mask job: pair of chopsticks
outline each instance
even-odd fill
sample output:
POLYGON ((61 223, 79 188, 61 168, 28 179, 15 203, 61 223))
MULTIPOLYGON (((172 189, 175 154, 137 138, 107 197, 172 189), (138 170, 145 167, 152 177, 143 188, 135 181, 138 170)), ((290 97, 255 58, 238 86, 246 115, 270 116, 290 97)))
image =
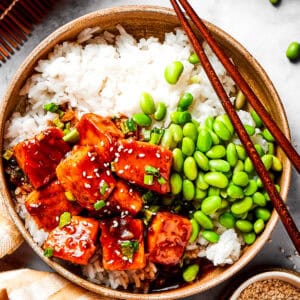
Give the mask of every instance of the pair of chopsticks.
POLYGON ((238 116, 225 91, 223 86, 214 70, 205 53, 201 43, 193 31, 182 9, 183 8, 201 34, 203 38, 209 45, 221 62, 229 74, 246 97, 252 106, 274 137, 276 141, 286 154, 299 173, 300 171, 300 156, 287 139, 261 103, 250 87, 241 75, 238 70, 218 44, 204 23, 186 0, 170 0, 182 26, 189 38, 213 87, 217 94, 237 133, 249 156, 255 167, 257 173, 261 179, 268 194, 288 233, 299 254, 300 252, 300 234, 288 210, 268 173, 242 123, 238 116))

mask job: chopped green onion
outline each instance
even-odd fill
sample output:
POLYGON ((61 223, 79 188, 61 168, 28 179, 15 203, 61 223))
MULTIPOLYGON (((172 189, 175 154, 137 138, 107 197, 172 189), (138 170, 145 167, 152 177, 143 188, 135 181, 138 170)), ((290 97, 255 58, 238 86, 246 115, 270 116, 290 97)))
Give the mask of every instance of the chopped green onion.
POLYGON ((152 166, 148 165, 146 165, 145 168, 145 173, 148 174, 158 176, 160 175, 160 173, 158 169, 152 166))
POLYGON ((157 180, 160 185, 165 184, 167 182, 165 178, 161 176, 157 179, 157 180))
POLYGON ((99 210, 105 206, 105 201, 103 200, 99 200, 95 203, 94 204, 94 208, 95 210, 99 210))
POLYGON ((44 251, 44 256, 48 257, 49 258, 53 256, 54 249, 52 248, 46 248, 44 251))
POLYGON ((64 213, 60 215, 59 222, 59 227, 61 228, 67 225, 71 222, 71 213, 69 212, 64 212, 64 213))
POLYGON ((123 256, 128 257, 126 258, 131 259, 133 258, 133 254, 138 251, 139 246, 139 242, 137 241, 121 241, 120 244, 121 248, 121 252, 123 256))
POLYGON ((71 124, 72 123, 69 122, 65 123, 65 129, 70 129, 71 124))
POLYGON ((136 125, 132 118, 131 118, 129 119, 128 119, 120 124, 121 130, 124 134, 126 134, 130 132, 135 132, 136 130, 136 125))
POLYGON ((64 127, 64 123, 62 122, 57 118, 53 120, 53 123, 56 124, 54 125, 60 129, 63 129, 64 127))
POLYGON ((4 152, 3 157, 5 160, 10 160, 13 155, 13 150, 12 149, 8 149, 4 152))
POLYGON ((70 129, 64 129, 63 131, 64 135, 67 135, 70 131, 70 129))
POLYGON ((74 196, 70 191, 66 191, 65 193, 65 197, 66 195, 67 200, 72 201, 76 201, 76 200, 74 196))
POLYGON ((77 142, 80 138, 79 132, 78 132, 76 128, 75 128, 71 130, 68 134, 63 137, 63 140, 66 142, 73 143, 77 142))
POLYGON ((109 186, 104 180, 101 184, 100 191, 101 195, 104 195, 109 187, 109 186))
POLYGON ((160 207, 157 205, 153 205, 151 206, 147 209, 145 209, 144 214, 145 218, 144 221, 146 225, 149 224, 149 223, 154 215, 157 213, 160 207))
POLYGON ((145 141, 149 141, 151 137, 151 130, 144 130, 143 133, 143 140, 145 141))
POLYGON ((43 108, 45 110, 53 113, 57 111, 59 108, 60 107, 56 104, 54 103, 48 103, 44 105, 43 108))
POLYGON ((153 175, 151 175, 145 174, 144 177, 144 184, 147 185, 152 185, 153 183, 153 175))
POLYGON ((57 113, 59 114, 59 118, 62 118, 64 116, 65 112, 61 110, 58 110, 57 113))
POLYGON ((142 195, 142 198, 145 203, 148 203, 151 202, 154 198, 155 200, 155 196, 153 192, 152 191, 148 191, 142 195))

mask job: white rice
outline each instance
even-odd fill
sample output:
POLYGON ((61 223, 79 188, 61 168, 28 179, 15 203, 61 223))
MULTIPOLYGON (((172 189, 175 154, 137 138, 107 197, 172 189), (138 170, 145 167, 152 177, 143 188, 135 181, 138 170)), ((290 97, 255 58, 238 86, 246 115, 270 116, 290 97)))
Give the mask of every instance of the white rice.
MULTIPOLYGON (((166 33, 164 42, 160 43, 158 39, 153 37, 137 41, 131 36, 127 34, 121 26, 116 26, 120 34, 116 35, 106 32, 99 34, 100 28, 89 28, 83 31, 78 37, 77 42, 65 42, 55 47, 53 52, 49 54, 48 59, 39 61, 35 69, 36 74, 29 78, 21 91, 21 96, 26 96, 28 102, 24 113, 15 112, 7 123, 5 133, 5 147, 11 147, 17 143, 38 133, 47 127, 48 121, 54 119, 56 114, 44 111, 43 104, 51 102, 62 104, 66 103, 77 111, 79 118, 83 113, 91 112, 105 116, 115 115, 121 113, 129 116, 140 111, 139 104, 139 97, 142 92, 149 92, 156 101, 162 101, 167 104, 168 112, 175 111, 178 100, 183 93, 188 91, 193 95, 195 100, 190 110, 194 119, 201 122, 208 116, 214 116, 225 113, 201 65, 194 66, 187 61, 188 56, 193 51, 184 32, 178 28, 174 33, 166 33), (164 69, 167 64, 176 60, 183 62, 184 70, 177 84, 172 86, 164 80, 164 69), (191 78, 197 78, 196 83, 191 83, 191 78)), ((144 270, 107 272, 102 267, 99 254, 96 254, 89 265, 83 267, 83 272, 91 281, 116 288, 120 286, 126 289, 133 282, 139 288, 142 280, 155 278, 156 268, 154 264, 149 264, 144 270)), ((195 243, 188 245, 188 250, 199 249, 199 256, 204 256, 213 261, 214 265, 232 264, 240 256, 241 242, 234 230, 226 230, 219 228, 221 235, 219 242, 209 246, 207 241, 200 237, 195 243)), ((19 201, 18 208, 20 214, 25 220, 25 225, 38 244, 42 245, 47 236, 46 232, 39 230, 28 214, 24 205, 24 197, 17 196, 19 201)), ((235 92, 234 82, 226 74, 225 70, 207 45, 203 45, 229 96, 235 92)), ((254 125, 252 118, 248 112, 240 111, 239 115, 245 124, 254 125)), ((266 150, 267 145, 257 132, 253 139, 266 150)), ((169 121, 168 115, 162 125, 167 125, 169 121)))

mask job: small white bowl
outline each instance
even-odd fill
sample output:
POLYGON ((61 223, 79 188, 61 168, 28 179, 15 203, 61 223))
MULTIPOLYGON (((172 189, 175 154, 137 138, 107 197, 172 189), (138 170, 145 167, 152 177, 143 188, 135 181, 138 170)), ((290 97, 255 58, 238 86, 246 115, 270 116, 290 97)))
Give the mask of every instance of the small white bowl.
POLYGON ((268 280, 272 279, 275 280, 280 280, 286 282, 299 289, 300 289, 300 275, 299 273, 288 270, 282 269, 275 269, 261 273, 258 274, 251 277, 240 285, 229 298, 229 300, 238 300, 238 299, 241 294, 247 287, 256 282, 264 280, 268 280))

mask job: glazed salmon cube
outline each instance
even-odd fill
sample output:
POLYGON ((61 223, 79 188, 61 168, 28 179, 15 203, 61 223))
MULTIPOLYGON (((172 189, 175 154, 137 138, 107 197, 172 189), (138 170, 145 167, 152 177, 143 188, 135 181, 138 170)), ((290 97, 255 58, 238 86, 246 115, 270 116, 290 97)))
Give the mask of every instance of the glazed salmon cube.
POLYGON ((163 194, 170 192, 169 179, 172 161, 172 152, 163 147, 143 142, 136 141, 132 139, 118 141, 117 151, 115 155, 114 165, 115 171, 117 176, 141 187, 163 194))
POLYGON ((129 184, 122 180, 118 180, 114 189, 110 197, 109 198, 109 205, 107 208, 112 212, 127 212, 132 215, 136 215, 139 211, 141 211, 143 205, 143 201, 140 193, 132 188, 129 184))
POLYGON ((39 228, 42 228, 46 231, 50 231, 58 225, 59 221, 59 216, 64 212, 68 211, 73 215, 77 215, 83 209, 75 202, 69 201, 66 197, 65 192, 60 183, 60 182, 56 180, 44 187, 39 190, 34 190, 27 196, 25 204, 27 210, 31 216, 32 216, 39 228))
POLYGON ((100 222, 101 234, 100 240, 103 251, 103 265, 106 270, 126 270, 141 269, 145 267, 146 262, 144 250, 143 229, 143 224, 141 220, 126 216, 128 217, 121 218, 117 217, 112 219, 104 220, 100 222))
POLYGON ((114 188, 116 183, 114 178, 111 173, 110 169, 108 168, 109 164, 104 164, 98 161, 98 153, 93 146, 76 146, 66 158, 60 162, 56 170, 57 177, 65 190, 71 192, 74 197, 81 206, 93 211, 98 209, 96 204, 97 202, 106 200, 114 188))
POLYGON ((52 249, 53 253, 53 256, 70 262, 76 264, 84 265, 88 264, 89 260, 95 252, 96 248, 95 244, 99 228, 99 223, 95 219, 82 217, 78 216, 73 216, 68 224, 62 227, 57 227, 49 233, 48 237, 43 246, 43 249, 52 249))
POLYGON ((190 221, 186 218, 178 215, 167 212, 159 212, 153 219, 151 224, 148 230, 147 240, 148 244, 149 260, 152 262, 167 265, 175 265, 179 263, 189 239, 192 229, 190 221))
POLYGON ((70 149, 69 145, 62 140, 63 132, 59 129, 54 127, 44 130, 33 138, 21 142, 14 147, 14 154, 20 167, 27 176, 30 182, 36 189, 49 183, 55 176, 55 169, 61 160, 70 149))
POLYGON ((112 160, 114 156, 115 144, 117 139, 124 137, 123 133, 120 131, 110 118, 105 118, 98 115, 91 113, 89 113, 82 116, 76 127, 80 135, 79 145, 94 145, 103 161, 103 162, 107 162, 112 160))

